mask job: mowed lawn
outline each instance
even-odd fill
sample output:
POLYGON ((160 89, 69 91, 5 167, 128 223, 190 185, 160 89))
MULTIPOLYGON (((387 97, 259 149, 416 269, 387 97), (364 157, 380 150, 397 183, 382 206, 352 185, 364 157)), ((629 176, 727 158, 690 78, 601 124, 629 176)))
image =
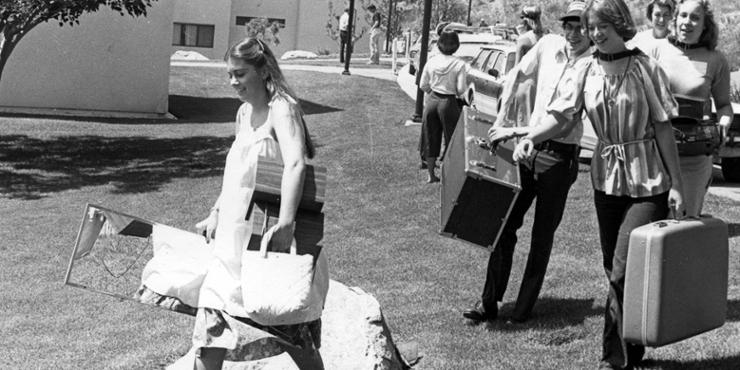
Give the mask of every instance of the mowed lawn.
MULTIPOLYGON (((588 167, 585 163, 570 196, 564 218, 558 233, 542 295, 531 320, 523 324, 505 324, 518 290, 528 248, 530 222, 522 228, 510 285, 500 320, 490 325, 467 326, 460 313, 472 305, 480 295, 488 256, 484 249, 439 236, 439 184, 425 184, 416 149, 420 127, 406 127, 401 123, 413 113, 414 103, 391 82, 353 76, 291 71, 285 73, 302 100, 309 128, 319 150, 313 163, 328 168, 325 239, 323 243, 329 254, 332 278, 350 286, 358 286, 378 298, 396 342, 416 342, 422 357, 416 369, 593 369, 598 365, 607 283, 602 268, 588 167)), ((217 68, 175 67, 171 74, 171 109, 181 120, 160 122, 22 117, 0 118, 0 345, 4 353, 0 368, 25 369, 158 369, 182 355, 188 348, 193 318, 62 285, 63 278, 85 204, 91 202, 188 230, 207 213, 218 194, 225 155, 233 136, 233 117, 239 104, 227 83, 225 70, 217 68)), ((730 224, 730 273, 727 322, 723 327, 682 342, 647 351, 645 369, 740 369, 740 208, 737 203, 709 194, 705 210, 730 224)))

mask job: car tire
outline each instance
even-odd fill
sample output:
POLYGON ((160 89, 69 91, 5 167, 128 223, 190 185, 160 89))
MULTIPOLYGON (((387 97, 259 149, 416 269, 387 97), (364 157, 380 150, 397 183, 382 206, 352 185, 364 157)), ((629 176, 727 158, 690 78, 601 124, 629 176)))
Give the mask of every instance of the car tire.
POLYGON ((740 157, 734 157, 732 158, 722 158, 721 163, 721 167, 723 176, 725 181, 730 182, 740 182, 740 157))

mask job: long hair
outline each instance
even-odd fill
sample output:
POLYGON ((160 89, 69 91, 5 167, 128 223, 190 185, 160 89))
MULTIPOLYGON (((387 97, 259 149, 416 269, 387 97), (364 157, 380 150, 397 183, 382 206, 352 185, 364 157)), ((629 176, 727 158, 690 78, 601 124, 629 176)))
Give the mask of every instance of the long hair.
MULTIPOLYGON (((690 2, 694 2, 700 5, 704 13, 704 29, 703 29, 699 39, 698 44, 705 46, 709 50, 715 50, 718 44, 719 30, 716 22, 714 18, 714 15, 708 0, 680 0, 676 9, 677 9, 674 13, 674 27, 677 27, 678 7, 682 4, 690 2)), ((670 40, 675 42, 675 36, 671 36, 670 40)))
POLYGON ((231 58, 238 59, 266 73, 265 84, 270 100, 271 101, 278 97, 282 97, 291 102, 292 108, 296 110, 304 130, 306 154, 308 158, 313 158, 315 154, 315 149, 303 117, 303 112, 299 104, 299 100, 297 96, 289 86, 283 74, 273 53, 267 45, 261 40, 252 37, 248 37, 230 47, 224 57, 225 62, 231 58))
POLYGON ((646 10, 646 15, 648 20, 652 21, 652 16, 653 11, 656 6, 664 7, 669 9, 669 13, 672 15, 675 13, 676 5, 674 0, 651 0, 649 4, 647 5, 646 10))
POLYGON ((617 33, 625 41, 632 39, 636 33, 636 27, 628 7, 623 0, 589 0, 582 15, 582 23, 586 29, 589 29, 590 19, 596 17, 612 25, 617 33))

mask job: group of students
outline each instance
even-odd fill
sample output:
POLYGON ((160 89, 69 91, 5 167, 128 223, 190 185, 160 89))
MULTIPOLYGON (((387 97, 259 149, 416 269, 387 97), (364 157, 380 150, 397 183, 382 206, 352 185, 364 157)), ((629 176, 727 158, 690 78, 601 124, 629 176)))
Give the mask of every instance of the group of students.
MULTIPOLYGON (((518 230, 530 205, 536 201, 529 254, 517 299, 510 320, 521 323, 529 318, 543 284, 556 230, 564 212, 568 192, 577 177, 580 140, 585 116, 593 127, 598 140, 591 163, 591 174, 604 269, 609 282, 600 368, 630 368, 641 361, 645 347, 625 342, 621 335, 623 295, 630 231, 642 225, 669 217, 699 217, 712 174, 712 154, 685 155, 679 156, 671 123, 679 114, 678 98, 701 107, 697 122, 710 115, 713 99, 720 130, 725 133, 732 122, 729 65, 724 55, 717 50, 718 30, 708 0, 652 0, 646 8, 652 29, 638 33, 627 4, 622 0, 575 0, 560 18, 563 36, 542 33, 537 7, 523 7, 521 19, 529 28, 517 44, 517 64, 505 77, 500 109, 489 135, 491 141, 520 137, 513 156, 521 165, 521 190, 489 259, 481 300, 462 314, 474 323, 495 320, 509 279, 518 230)), ((457 37, 444 31, 438 44, 442 55, 431 58, 422 73, 420 88, 428 93, 422 131, 427 137, 421 156, 426 156, 430 182, 438 181, 433 166, 439 153, 439 141, 431 137, 441 128, 448 143, 461 110, 453 101, 464 92, 464 66, 453 57, 457 37)))

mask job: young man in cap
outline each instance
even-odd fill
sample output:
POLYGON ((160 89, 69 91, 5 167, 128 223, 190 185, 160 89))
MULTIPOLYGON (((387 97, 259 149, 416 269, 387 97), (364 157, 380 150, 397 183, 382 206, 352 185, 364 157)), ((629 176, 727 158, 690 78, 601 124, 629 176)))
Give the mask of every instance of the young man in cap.
MULTIPOLYGON (((498 313, 498 302, 501 302, 509 279, 514 250, 517 240, 516 232, 522 226, 524 217, 531 205, 536 200, 530 252, 511 321, 522 322, 528 319, 542 287, 552 247, 555 232, 562 218, 569 189, 577 177, 578 169, 579 144, 583 130, 583 123, 578 119, 556 139, 546 141, 537 145, 538 154, 531 157, 536 159, 528 163, 520 163, 522 189, 516 200, 499 239, 489 259, 486 279, 481 300, 471 309, 464 311, 463 316, 475 322, 495 320, 498 313)), ((582 31, 580 16, 586 5, 581 1, 575 1, 569 5, 565 15, 560 18, 565 37, 552 34, 546 35, 524 56, 519 64, 507 75, 502 94, 502 104, 495 123, 489 132, 491 141, 504 140, 526 134, 531 127, 536 127, 547 114, 546 107, 555 98, 561 94, 568 94, 569 81, 575 78, 575 63, 590 54, 590 41, 582 31), (534 84, 535 97, 520 100, 516 93, 521 84, 534 84)))

